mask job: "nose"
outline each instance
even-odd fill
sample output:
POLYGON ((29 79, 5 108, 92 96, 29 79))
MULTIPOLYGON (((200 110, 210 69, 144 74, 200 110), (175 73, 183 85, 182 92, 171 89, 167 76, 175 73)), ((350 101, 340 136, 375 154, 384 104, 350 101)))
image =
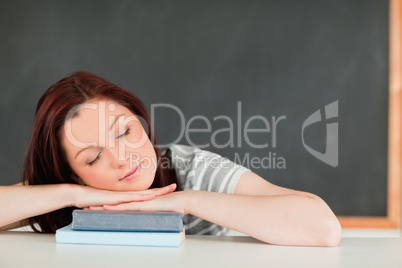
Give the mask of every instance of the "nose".
POLYGON ((122 152, 119 152, 118 148, 104 148, 104 153, 106 153, 109 155, 110 163, 113 168, 120 168, 125 167, 128 165, 129 161, 128 157, 122 152))

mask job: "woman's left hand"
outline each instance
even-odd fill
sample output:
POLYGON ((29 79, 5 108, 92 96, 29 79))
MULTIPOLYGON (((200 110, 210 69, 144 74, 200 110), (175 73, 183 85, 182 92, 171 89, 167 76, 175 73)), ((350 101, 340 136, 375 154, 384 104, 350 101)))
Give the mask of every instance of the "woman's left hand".
POLYGON ((151 200, 147 201, 136 201, 132 202, 122 203, 115 205, 92 206, 84 209, 91 210, 105 210, 128 211, 165 211, 178 212, 184 215, 188 213, 186 206, 187 202, 186 201, 186 191, 179 191, 170 193, 160 196, 158 196, 151 200))

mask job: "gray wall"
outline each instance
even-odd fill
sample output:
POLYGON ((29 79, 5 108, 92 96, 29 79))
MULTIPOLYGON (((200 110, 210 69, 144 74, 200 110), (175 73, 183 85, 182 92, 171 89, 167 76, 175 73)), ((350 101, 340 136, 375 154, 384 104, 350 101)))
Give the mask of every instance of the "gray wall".
MULTIPOLYGON (((195 115, 206 116, 212 124, 212 132, 229 126, 222 120, 213 120, 214 116, 227 115, 236 122, 238 101, 242 108, 242 125, 250 117, 260 115, 271 121, 271 117, 287 116, 277 126, 277 146, 272 145, 272 133, 250 133, 250 140, 256 144, 269 143, 269 148, 257 149, 247 145, 244 136, 240 137, 242 147, 237 144, 238 134, 234 133, 236 142, 234 148, 204 148, 235 160, 235 156, 261 159, 275 153, 277 160, 281 157, 286 161, 286 169, 272 168, 251 168, 256 173, 275 184, 316 193, 325 199, 338 215, 365 215, 380 216, 386 213, 388 74, 388 2, 380 0, 364 1, 337 1, 317 0, 295 1, 117 1, 0 1, 0 136, 0 184, 9 185, 19 181, 24 151, 32 124, 34 110, 39 97, 50 85, 73 71, 86 70, 97 74, 131 91, 141 98, 149 110, 152 104, 165 103, 177 106, 184 114, 187 122, 195 115), (335 168, 313 157, 304 147, 301 138, 303 122, 315 111, 338 100, 339 117, 311 125, 304 131, 306 144, 318 151, 325 153, 326 124, 337 122, 339 126, 339 163, 335 168)), ((159 109, 154 115, 156 130, 161 143, 172 143, 180 133, 178 113, 168 109, 159 109)), ((200 133, 189 136, 195 144, 211 143, 211 134, 200 133)), ((217 140, 222 144, 228 141, 229 135, 222 133, 217 140)), ((249 128, 263 128, 262 121, 255 120, 249 128)), ((193 128, 205 128, 206 124, 199 120, 194 122, 193 128)), ((179 143, 188 144, 184 137, 179 143)))

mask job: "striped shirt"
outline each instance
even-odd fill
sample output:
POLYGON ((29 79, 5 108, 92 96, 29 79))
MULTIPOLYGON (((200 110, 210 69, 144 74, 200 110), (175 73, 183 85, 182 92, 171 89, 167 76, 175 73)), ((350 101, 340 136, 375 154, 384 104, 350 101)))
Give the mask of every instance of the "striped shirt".
MULTIPOLYGON (((187 190, 204 191, 224 193, 232 194, 240 177, 246 171, 250 170, 235 163, 226 158, 214 153, 195 147, 177 144, 168 146, 171 152, 171 159, 176 171, 178 183, 178 190, 182 191, 187 190)), ((199 218, 193 215, 188 214, 183 217, 184 225, 186 229, 186 234, 209 235, 226 235, 229 229, 199 218)))

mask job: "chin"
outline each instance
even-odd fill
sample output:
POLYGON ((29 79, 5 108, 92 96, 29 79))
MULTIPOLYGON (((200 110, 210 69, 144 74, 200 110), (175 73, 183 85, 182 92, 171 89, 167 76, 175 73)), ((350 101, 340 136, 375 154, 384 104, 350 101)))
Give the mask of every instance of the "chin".
POLYGON ((153 182, 153 181, 148 182, 148 181, 143 182, 137 181, 132 181, 134 182, 129 182, 123 183, 119 185, 116 188, 118 189, 114 189, 112 190, 123 191, 143 191, 149 189, 153 182))

